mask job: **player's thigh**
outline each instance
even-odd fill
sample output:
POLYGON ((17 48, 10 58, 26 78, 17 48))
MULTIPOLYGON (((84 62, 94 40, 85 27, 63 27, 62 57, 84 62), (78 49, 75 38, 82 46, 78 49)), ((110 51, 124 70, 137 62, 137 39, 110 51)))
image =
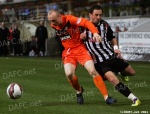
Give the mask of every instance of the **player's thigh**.
POLYGON ((94 77, 98 75, 99 75, 97 71, 95 69, 94 65, 93 60, 89 60, 85 62, 84 66, 85 68, 89 73, 92 77, 94 77))
POLYGON ((64 63, 64 69, 65 73, 68 78, 72 78, 75 74, 75 72, 76 66, 74 64, 70 63, 66 63, 65 65, 64 63))
POLYGON ((132 76, 135 75, 135 71, 130 65, 121 73, 132 76))
POLYGON ((112 71, 109 71, 105 73, 104 76, 104 77, 114 85, 116 86, 119 82, 119 80, 118 79, 112 71))
MULTIPOLYGON (((80 64, 84 66, 87 61, 92 60, 93 62, 93 60, 88 50, 83 46, 81 47, 76 51, 75 58, 80 64)), ((92 64, 93 64, 93 63, 92 62, 92 64)))
POLYGON ((67 54, 66 50, 64 50, 62 54, 62 58, 63 64, 71 63, 72 64, 75 66, 77 66, 77 60, 75 59, 75 55, 73 54, 67 54))

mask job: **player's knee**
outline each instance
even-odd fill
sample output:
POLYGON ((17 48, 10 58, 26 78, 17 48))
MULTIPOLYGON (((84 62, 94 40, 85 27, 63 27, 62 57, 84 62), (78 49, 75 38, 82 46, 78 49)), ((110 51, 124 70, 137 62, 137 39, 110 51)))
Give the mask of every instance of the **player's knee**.
POLYGON ((67 74, 66 72, 66 77, 71 80, 73 77, 73 73, 69 72, 67 74))
POLYGON ((96 70, 95 69, 91 69, 89 72, 89 74, 93 77, 97 76, 98 74, 96 70))
POLYGON ((108 78, 109 82, 110 82, 114 85, 120 82, 119 81, 116 77, 110 77, 108 78))
POLYGON ((130 66, 128 66, 125 70, 123 74, 130 76, 134 76, 135 74, 135 70, 130 66))
POLYGON ((130 75, 133 76, 135 75, 135 71, 133 69, 131 72, 130 70, 130 75))

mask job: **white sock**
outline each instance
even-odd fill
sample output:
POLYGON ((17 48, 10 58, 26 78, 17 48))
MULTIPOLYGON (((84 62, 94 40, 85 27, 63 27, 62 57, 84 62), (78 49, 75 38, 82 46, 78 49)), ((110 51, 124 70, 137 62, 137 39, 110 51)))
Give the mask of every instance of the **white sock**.
POLYGON ((107 100, 108 96, 104 96, 105 102, 107 100))
POLYGON ((132 101, 136 98, 138 97, 134 96, 131 92, 130 95, 129 94, 128 99, 131 99, 132 101))
POLYGON ((77 94, 82 93, 79 91, 77 91, 77 94))
POLYGON ((78 94, 82 92, 82 88, 81 91, 77 91, 76 89, 77 93, 78 94))

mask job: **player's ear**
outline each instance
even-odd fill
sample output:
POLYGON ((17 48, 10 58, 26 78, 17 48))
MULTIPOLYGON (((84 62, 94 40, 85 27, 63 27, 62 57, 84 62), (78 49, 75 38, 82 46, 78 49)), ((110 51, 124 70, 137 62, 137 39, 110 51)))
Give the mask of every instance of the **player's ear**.
POLYGON ((90 19, 92 15, 90 12, 89 15, 90 19))

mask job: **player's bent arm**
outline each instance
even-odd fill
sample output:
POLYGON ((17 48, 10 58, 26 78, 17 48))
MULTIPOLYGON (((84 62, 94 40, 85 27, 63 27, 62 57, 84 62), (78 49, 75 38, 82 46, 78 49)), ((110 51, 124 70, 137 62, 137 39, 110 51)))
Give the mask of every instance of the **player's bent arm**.
POLYGON ((114 51, 117 55, 118 58, 122 58, 121 54, 121 50, 120 52, 118 45, 116 37, 115 39, 114 37, 111 41, 111 43, 113 47, 114 51))
POLYGON ((117 49, 119 49, 117 41, 116 37, 115 39, 114 37, 111 41, 111 43, 114 48, 114 50, 117 49))
POLYGON ((93 24, 94 23, 92 23, 88 20, 84 18, 78 18, 74 16, 71 16, 69 20, 71 23, 71 24, 84 27, 89 29, 93 34, 93 39, 98 42, 100 43, 102 40, 102 39, 98 33, 99 33, 97 29, 93 24))

